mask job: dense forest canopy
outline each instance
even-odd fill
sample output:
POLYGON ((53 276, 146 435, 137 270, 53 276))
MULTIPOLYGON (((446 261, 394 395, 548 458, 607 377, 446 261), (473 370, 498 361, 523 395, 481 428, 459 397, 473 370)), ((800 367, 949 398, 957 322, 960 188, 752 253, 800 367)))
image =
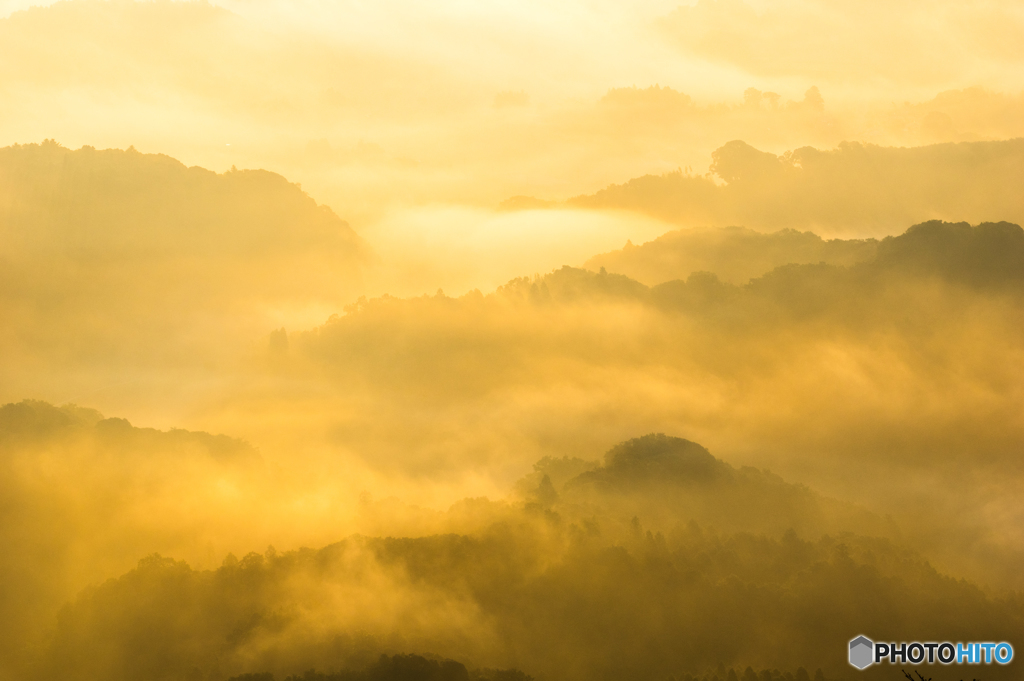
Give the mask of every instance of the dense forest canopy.
MULTIPOLYGON (((736 470, 693 442, 658 434, 623 442, 606 453, 605 462, 555 486, 545 471, 559 463, 543 460, 519 486, 523 493, 501 501, 475 501, 474 515, 489 519, 473 531, 454 506, 442 521, 457 532, 410 537, 352 537, 324 548, 230 556, 215 570, 194 570, 184 562, 153 555, 120 577, 87 589, 59 613, 54 635, 25 669, 44 678, 190 679, 195 673, 296 675, 307 669, 357 669, 381 653, 421 650, 465 661, 480 669, 517 668, 542 678, 614 678, 633 673, 647 678, 698 673, 722 664, 730 668, 786 668, 791 659, 841 675, 828 644, 851 626, 895 640, 912 635, 965 637, 981 625, 1002 641, 1020 627, 1018 601, 987 596, 973 585, 941 575, 918 555, 899 546, 898 534, 882 520, 756 470, 736 470)), ((37 403, 5 406, 5 429, 62 439, 89 425, 67 423, 77 414, 37 403)), ((207 443, 201 457, 240 445, 198 434, 157 433, 121 426, 118 442, 145 448, 140 439, 151 438, 149 457, 160 440, 207 443)), ((108 438, 107 420, 95 422, 99 438, 108 438)), ((5 560, 16 564, 27 547, 21 546, 5 560)), ((466 674, 464 666, 447 663, 454 673, 466 674)))

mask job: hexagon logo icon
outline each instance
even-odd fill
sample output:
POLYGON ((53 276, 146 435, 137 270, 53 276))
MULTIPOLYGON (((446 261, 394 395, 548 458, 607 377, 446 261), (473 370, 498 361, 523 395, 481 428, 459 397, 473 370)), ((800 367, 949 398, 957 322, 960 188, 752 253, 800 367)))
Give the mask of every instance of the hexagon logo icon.
POLYGON ((850 641, 849 646, 849 663, 861 671, 873 663, 873 642, 862 635, 850 641))

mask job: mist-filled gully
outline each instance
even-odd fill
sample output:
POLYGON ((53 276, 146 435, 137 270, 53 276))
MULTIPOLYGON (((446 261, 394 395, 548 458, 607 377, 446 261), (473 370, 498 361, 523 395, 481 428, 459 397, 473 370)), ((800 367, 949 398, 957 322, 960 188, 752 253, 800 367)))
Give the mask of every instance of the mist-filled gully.
POLYGON ((832 681, 861 679, 1019 679, 1019 660, 981 664, 873 660, 900 642, 1002 642, 1024 650, 1024 411, 1024 104, 1018 4, 908 3, 725 0, 537 3, 194 1, 0 0, 0 557, 0 681, 832 681))

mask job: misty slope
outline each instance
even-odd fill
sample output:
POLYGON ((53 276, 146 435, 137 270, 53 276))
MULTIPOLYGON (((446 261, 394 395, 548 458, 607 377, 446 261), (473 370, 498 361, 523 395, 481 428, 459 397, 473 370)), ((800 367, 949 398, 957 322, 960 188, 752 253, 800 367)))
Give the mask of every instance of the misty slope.
POLYGON ((569 200, 570 206, 631 209, 690 226, 721 226, 737 224, 764 231, 783 228, 812 229, 822 234, 849 233, 890 233, 900 225, 932 219, 983 221, 1002 220, 1024 222, 1024 205, 1016 188, 1024 170, 1024 140, 952 143, 898 149, 848 141, 829 151, 804 146, 779 156, 758 150, 741 141, 732 141, 713 152, 709 176, 677 172, 659 176, 649 175, 569 200), (720 186, 711 177, 712 173, 726 184, 720 186))
MULTIPOLYGON (((875 259, 846 268, 827 264, 785 265, 740 287, 703 272, 650 288, 623 275, 565 268, 541 277, 515 280, 491 295, 365 299, 313 331, 289 334, 289 352, 281 358, 280 376, 332 392, 322 407, 332 441, 382 471, 441 475, 472 466, 480 470, 543 457, 582 456, 642 430, 689 433, 730 460, 757 465, 891 514, 913 529, 915 541, 949 571, 1006 586, 1020 584, 1017 565, 1024 552, 1015 524, 1020 516, 1015 499, 1024 474, 1018 453, 1024 440, 1022 355, 1024 238, 1016 225, 925 223, 879 243, 875 259), (848 471, 886 470, 865 484, 848 471)), ((259 411, 258 400, 241 400, 259 411)))
MULTIPOLYGON (((217 571, 192 570, 186 563, 152 555, 127 574, 87 590, 65 610, 35 672, 38 678, 87 679, 110 677, 125 679, 219 678, 245 672, 272 672, 279 677, 309 669, 352 668, 386 652, 421 651, 465 661, 467 667, 516 667, 539 679, 655 679, 701 672, 710 667, 824 668, 832 677, 847 671, 842 643, 861 630, 896 640, 909 637, 966 637, 980 625, 1000 641, 1021 627, 1019 602, 989 598, 972 585, 940 575, 920 557, 886 540, 851 532, 805 537, 790 530, 777 535, 703 528, 681 507, 662 532, 648 529, 644 498, 653 487, 684 496, 719 478, 738 480, 741 474, 689 441, 650 435, 618 445, 607 454, 605 465, 577 475, 541 502, 474 502, 493 521, 476 531, 419 536, 352 537, 323 548, 248 555, 240 561, 230 556, 217 571), (590 487, 585 506, 572 499, 590 487)), ((758 513, 784 527, 789 520, 777 502, 766 502, 764 494, 808 495, 805 491, 765 477, 747 477, 743 495, 710 486, 703 492, 720 503, 705 508, 704 519, 729 521, 728 507, 745 505, 748 522, 758 513)), ((887 669, 874 669, 864 678, 886 678, 887 669)), ((454 529, 460 523, 458 505, 449 512, 454 529)), ((990 669, 993 678, 1008 678, 1003 669, 990 669)))
POLYGON ((67 149, 50 140, 43 143, 0 148, 0 211, 5 257, 13 259, 49 254, 77 259, 102 258, 107 262, 131 256, 144 259, 169 259, 188 255, 204 257, 231 256, 253 258, 268 254, 318 248, 343 254, 357 249, 360 241, 350 227, 325 206, 319 206, 298 187, 277 174, 262 170, 233 170, 222 175, 197 167, 189 167, 167 156, 126 150, 67 149))
POLYGON ((78 394, 77 374, 103 370, 114 373, 111 383, 128 380, 116 372, 130 370, 130 380, 156 385, 169 368, 193 368, 231 362, 245 344, 278 325, 288 309, 305 310, 311 305, 336 306, 346 300, 358 281, 365 248, 347 224, 282 177, 265 171, 230 171, 221 175, 196 167, 189 168, 169 157, 121 150, 67 149, 49 142, 0 148, 0 313, 8 322, 0 332, 1 371, 5 399, 21 399, 48 387, 70 397, 78 394))
POLYGON ((824 240, 812 233, 787 230, 766 234, 738 227, 673 231, 640 246, 629 244, 623 249, 595 256, 585 263, 584 268, 591 270, 606 269, 654 287, 675 280, 684 280, 694 273, 710 273, 727 284, 743 284, 788 265, 828 265, 848 267, 864 263, 863 272, 882 272, 938 276, 949 281, 974 285, 1013 286, 1024 276, 1024 232, 1011 223, 985 223, 973 229, 968 223, 947 223, 932 221, 909 228, 904 235, 877 240, 824 240))
POLYGON ((250 502, 236 498, 240 494, 250 495, 263 474, 263 461, 250 445, 231 438, 181 430, 166 432, 135 428, 121 418, 104 419, 97 411, 69 406, 59 408, 36 401, 0 406, 0 540, 5 548, 0 557, 0 641, 0 656, 13 663, 32 649, 41 630, 49 624, 59 605, 87 584, 124 569, 142 553, 158 550, 180 552, 217 539, 218 527, 249 508, 250 502))
POLYGON ((847 266, 874 258, 877 244, 875 239, 858 240, 824 239, 812 233, 786 229, 766 235, 740 226, 727 228, 678 230, 666 233, 653 241, 637 246, 630 244, 620 250, 594 256, 584 263, 584 269, 598 270, 602 267, 613 273, 622 274, 650 286, 678 279, 685 279, 694 272, 712 272, 727 283, 741 284, 783 265, 824 263, 847 266))
MULTIPOLYGON (((746 360, 742 355, 751 336, 781 333, 790 343, 811 343, 818 336, 868 339, 894 330, 905 334, 904 343, 931 336, 954 316, 986 315, 988 306, 1008 306, 1007 313, 1017 315, 1024 281, 1024 229, 1008 223, 987 223, 974 227, 964 223, 929 222, 914 226, 902 235, 881 240, 874 258, 847 268, 823 263, 781 266, 740 286, 723 282, 715 273, 703 272, 650 287, 623 275, 565 267, 540 277, 515 279, 488 296, 475 291, 458 299, 439 295, 405 299, 386 296, 357 302, 316 330, 290 335, 297 348, 297 368, 305 358, 321 368, 338 370, 337 378, 374 380, 381 386, 400 380, 427 391, 439 389, 453 400, 474 397, 505 380, 529 383, 537 378, 525 368, 549 354, 562 355, 569 371, 575 361, 635 364, 700 361, 702 370, 736 372, 746 360), (674 343, 726 343, 734 344, 736 353, 725 357, 688 357, 674 343), (590 311, 610 304, 622 318, 590 319, 590 311), (657 323, 641 323, 641 315, 658 314, 657 323), (645 344, 625 339, 632 334, 649 337, 645 344), (544 326, 558 315, 565 319, 565 324, 544 326), (720 362, 736 362, 731 369, 720 362), (420 361, 433 352, 432 361, 420 361)), ((1010 333, 1003 340, 1010 343, 1020 334, 1010 333)), ((776 355, 768 346, 761 352, 776 355)))
POLYGON ((717 666, 845 671, 844 651, 829 646, 862 631, 888 638, 969 636, 981 626, 1005 639, 1020 629, 1020 602, 998 588, 989 594, 953 574, 1000 587, 1017 586, 1023 548, 1013 533, 1024 427, 1019 412, 1024 231, 1014 225, 931 222, 879 242, 873 259, 850 266, 788 264, 738 287, 707 273, 651 287, 621 275, 566 268, 541 277, 518 279, 488 296, 365 299, 311 332, 275 335, 262 377, 273 392, 236 393, 232 407, 255 421, 271 409, 277 425, 296 417, 295 434, 315 423, 348 459, 333 476, 324 460, 288 449, 284 466, 265 471, 243 444, 204 435, 143 431, 87 411, 30 403, 3 408, 4 500, 5 573, 27 585, 9 605, 9 650, 38 655, 37 678, 188 678, 263 671, 283 675, 370 663, 380 653, 435 653, 474 667, 518 668, 538 678, 678 677, 717 666), (336 504, 360 493, 344 486, 358 460, 393 480, 526 465, 532 454, 548 454, 509 500, 468 499, 439 514, 386 501, 360 501, 364 534, 353 537, 336 504), (324 526, 349 539, 318 551, 269 551, 210 571, 155 557, 120 578, 89 589, 63 612, 43 649, 38 642, 57 604, 84 584, 119 572, 137 555, 205 556, 201 546, 260 546, 283 525, 291 546, 324 546, 324 526), (729 461, 750 462, 830 483, 826 491, 895 517, 894 524, 759 470, 730 467, 693 442, 649 435, 611 448, 602 466, 585 459, 626 435, 657 430, 686 433, 729 461), (33 561, 46 561, 52 571, 33 572, 33 561))
MULTIPOLYGON (((0 0, 0 681, 811 681, 910 678, 896 666, 852 672, 845 643, 859 633, 880 640, 1016 640, 1024 630, 1024 221, 1024 0, 912 3, 811 0, 688 0, 687 6, 581 0, 480 3, 397 0, 0 0)), ((1015 681, 1016 666, 934 670, 934 675, 1015 681)))
POLYGON ((623 517, 639 515, 649 527, 666 530, 681 522, 691 521, 726 532, 749 532, 778 538, 794 530, 802 537, 815 538, 827 533, 853 532, 874 536, 899 536, 892 524, 861 509, 822 497, 807 488, 789 484, 770 472, 747 467, 737 469, 714 457, 704 447, 689 441, 658 434, 630 440, 615 446, 606 454, 604 465, 587 470, 564 482, 558 492, 547 469, 565 466, 569 461, 546 459, 534 465, 535 473, 518 484, 520 488, 537 485, 528 496, 545 507, 557 502, 561 508, 573 508, 573 514, 583 518, 596 507, 623 517))

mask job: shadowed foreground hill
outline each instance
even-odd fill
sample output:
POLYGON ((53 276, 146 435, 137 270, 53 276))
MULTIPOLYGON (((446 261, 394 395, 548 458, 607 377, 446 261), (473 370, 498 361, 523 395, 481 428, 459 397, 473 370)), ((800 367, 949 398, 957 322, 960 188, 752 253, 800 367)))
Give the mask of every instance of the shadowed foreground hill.
POLYGON ((758 150, 741 141, 732 141, 713 152, 709 175, 694 175, 675 172, 660 176, 647 175, 569 201, 570 206, 631 209, 690 226, 723 226, 737 223, 760 231, 784 228, 811 229, 821 234, 850 233, 888 234, 901 225, 935 218, 972 221, 1007 220, 1024 223, 1024 201, 1016 187, 1024 169, 1024 138, 1003 141, 950 143, 908 148, 896 148, 846 141, 831 151, 805 147, 778 156, 758 150), (715 183, 711 175, 717 176, 724 184, 715 183))
MULTIPOLYGON (((847 673, 845 642, 861 631, 883 640, 964 640, 983 629, 994 640, 1009 640, 1022 625, 1019 602, 989 598, 971 584, 942 576, 920 557, 885 539, 849 532, 812 536, 791 531, 772 537, 759 532, 719 531, 680 512, 659 531, 646 527, 639 492, 630 505, 622 491, 656 483, 680 496, 701 493, 692 488, 737 473, 694 442, 652 434, 620 445, 607 453, 606 464, 565 483, 543 502, 479 502, 494 522, 476 531, 415 537, 352 537, 324 548, 229 557, 218 570, 199 571, 173 559, 151 556, 125 575, 88 590, 61 613, 53 638, 37 668, 37 678, 74 680, 219 678, 245 673, 298 674, 307 669, 354 669, 381 654, 415 650, 462 661, 468 668, 515 668, 539 679, 660 679, 724 668, 824 669, 830 677, 847 673), (585 506, 571 499, 575 489, 595 487, 585 506)), ((756 491, 763 481, 749 485, 748 509, 784 522, 756 491)), ((866 671, 865 679, 891 679, 892 668, 866 671)), ((1004 669, 991 667, 986 678, 1009 678, 1004 669)), ((719 507, 741 504, 740 499, 720 495, 719 507)))
POLYGON ((250 505, 238 495, 257 496, 252 487, 263 475, 263 460, 249 444, 229 437, 181 430, 163 431, 134 427, 122 418, 105 418, 96 411, 67 405, 59 408, 35 400, 0 406, 0 543, 5 547, 0 558, 0 627, 0 679, 6 665, 14 666, 37 645, 40 633, 49 627, 59 606, 86 585, 126 569, 141 555, 159 546, 165 551, 183 550, 216 537, 217 529, 250 505))
MULTIPOLYGON (((477 669, 469 672, 464 665, 456 661, 444 659, 428 659, 418 655, 399 655, 381 655, 377 662, 362 669, 350 669, 326 673, 308 670, 301 675, 288 676, 284 681, 533 681, 531 677, 518 670, 477 669)), ((228 681, 274 681, 274 675, 267 673, 261 674, 246 674, 234 677, 228 681)))
POLYGON ((776 537, 795 530, 801 536, 816 537, 829 533, 853 532, 875 536, 899 536, 896 527, 861 509, 823 497, 804 487, 785 483, 781 478, 768 472, 748 467, 737 469, 714 457, 703 447, 687 440, 656 434, 630 440, 614 447, 606 454, 605 464, 585 471, 565 482, 561 492, 545 499, 543 490, 548 468, 565 467, 565 461, 544 460, 534 466, 535 472, 519 486, 537 484, 537 491, 532 495, 539 502, 558 500, 584 514, 586 508, 595 505, 625 517, 634 514, 646 519, 647 524, 657 529, 666 529, 681 521, 692 521, 728 532, 750 532, 776 537))

